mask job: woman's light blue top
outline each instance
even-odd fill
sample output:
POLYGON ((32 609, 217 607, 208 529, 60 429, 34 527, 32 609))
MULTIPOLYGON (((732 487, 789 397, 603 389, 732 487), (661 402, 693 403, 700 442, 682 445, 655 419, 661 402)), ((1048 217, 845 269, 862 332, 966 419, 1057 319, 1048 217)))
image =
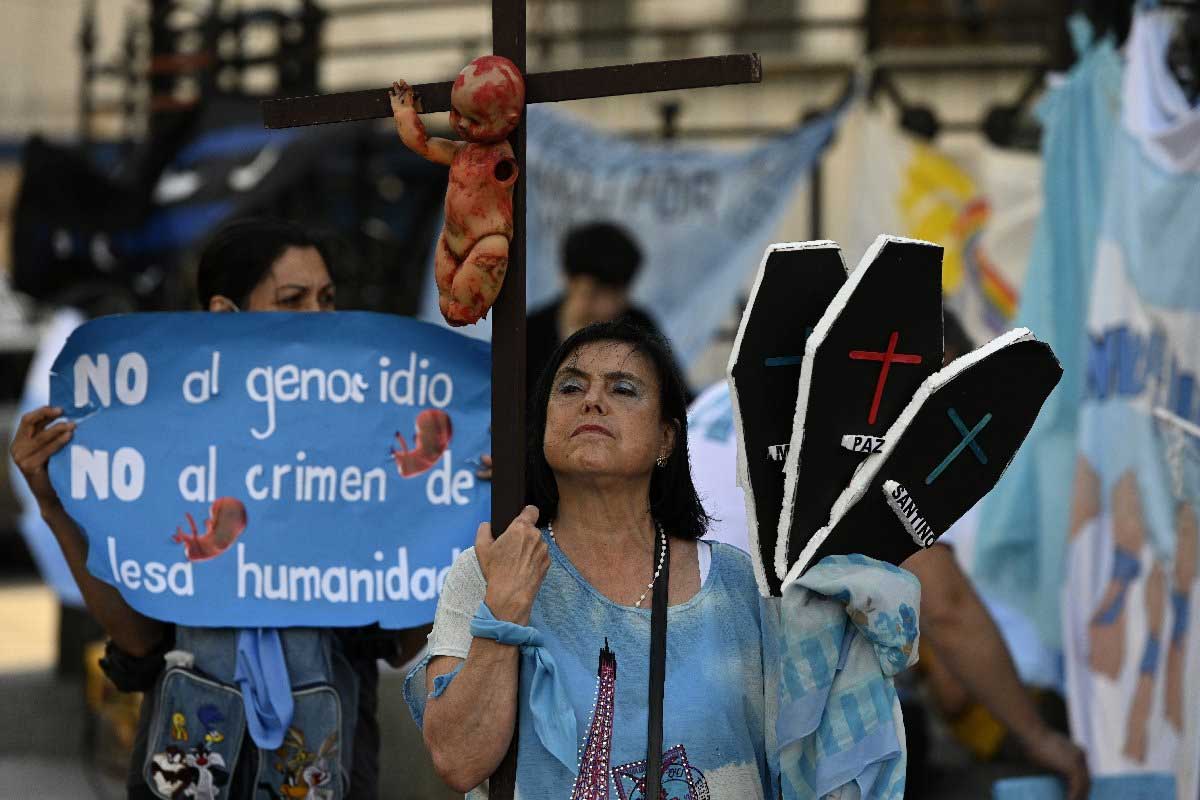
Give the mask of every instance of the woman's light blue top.
MULTIPOLYGON (((731 546, 712 544, 711 567, 700 589, 690 600, 669 609, 664 705, 663 786, 667 798, 759 798, 776 796, 774 699, 769 705, 764 698, 778 696, 778 619, 759 597, 748 556, 731 546)), ((608 770, 608 797, 641 800, 646 752, 650 611, 616 604, 590 586, 548 536, 552 563, 535 601, 529 622, 542 636, 573 709, 578 748, 574 762, 566 765, 543 745, 534 727, 528 702, 532 669, 522 669, 517 795, 525 798, 570 797, 599 696, 597 672, 599 655, 606 641, 616 660, 608 770)), ((484 597, 486 584, 473 548, 462 553, 446 576, 427 655, 466 658, 471 642, 470 624, 484 597)), ((424 663, 408 677, 405 694, 420 724, 426 699, 424 663)))

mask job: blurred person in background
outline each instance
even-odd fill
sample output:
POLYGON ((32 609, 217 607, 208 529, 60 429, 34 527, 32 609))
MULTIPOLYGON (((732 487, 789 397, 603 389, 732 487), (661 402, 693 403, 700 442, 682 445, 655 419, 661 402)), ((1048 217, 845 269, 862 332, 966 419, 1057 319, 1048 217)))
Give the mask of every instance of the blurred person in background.
MULTIPOLYGON (((147 617, 129 606, 116 588, 92 575, 87 568, 88 540, 65 509, 48 476, 47 461, 71 441, 75 423, 51 424, 63 416, 63 409, 44 406, 23 415, 10 450, 12 456, 37 503, 41 516, 55 536, 88 609, 110 638, 101 666, 121 691, 146 691, 127 784, 129 798, 156 797, 147 783, 149 737, 154 724, 162 725, 176 708, 155 708, 155 689, 165 668, 164 655, 178 646, 202 658, 201 648, 214 648, 216 658, 229 658, 240 646, 238 629, 191 629, 147 617)), ((317 312, 334 311, 336 287, 326 242, 296 224, 271 219, 250 219, 232 222, 216 233, 199 258, 196 295, 202 308, 212 312, 263 311, 317 312)), ((429 627, 387 632, 374 625, 357 628, 335 629, 288 628, 280 632, 285 642, 288 636, 314 636, 333 663, 349 666, 354 680, 330 680, 338 693, 342 712, 355 720, 353 741, 342 743, 341 754, 352 753, 352 763, 341 763, 351 782, 343 796, 356 799, 378 797, 380 731, 376 715, 379 658, 397 666, 410 660, 423 646, 429 627)), ((221 796, 233 799, 254 797, 261 772, 255 762, 259 750, 247 735, 234 763, 226 765, 235 775, 221 796)), ((276 761, 275 753, 263 753, 262 758, 276 761)))
MULTIPOLYGON (((955 547, 969 547, 978 511, 976 506, 932 546, 910 557, 901 565, 921 580, 921 659, 917 665, 956 737, 976 756, 989 757, 997 753, 1007 734, 1033 763, 1060 775, 1066 783, 1070 800, 1084 800, 1091 782, 1084 752, 1066 736, 1046 723, 1019 675, 1005 638, 1020 645, 1018 656, 1025 663, 1044 661, 1045 657, 1029 650, 1041 648, 1035 634, 1021 635, 1020 620, 1005 615, 1006 638, 955 557, 955 547)), ((736 436, 727 381, 707 389, 689 409, 690 445, 696 484, 706 509, 714 520, 710 528, 711 538, 749 550, 743 494, 736 481, 736 436)), ((902 684, 899 680, 909 752, 907 788, 915 797, 923 796, 928 746, 924 706, 905 700, 902 684)), ((945 364, 975 349, 958 321, 950 311, 944 313, 945 364)))
MULTIPOLYGON (((650 315, 632 303, 630 289, 642 264, 642 251, 626 230, 608 222, 595 222, 569 230, 564 240, 561 262, 566 284, 564 293, 556 300, 529 315, 526 325, 526 361, 527 397, 533 396, 538 376, 560 343, 577 331, 593 323, 621 320, 638 326, 660 337, 661 333, 650 315)), ((694 397, 689 388, 688 397, 689 403, 694 397)))

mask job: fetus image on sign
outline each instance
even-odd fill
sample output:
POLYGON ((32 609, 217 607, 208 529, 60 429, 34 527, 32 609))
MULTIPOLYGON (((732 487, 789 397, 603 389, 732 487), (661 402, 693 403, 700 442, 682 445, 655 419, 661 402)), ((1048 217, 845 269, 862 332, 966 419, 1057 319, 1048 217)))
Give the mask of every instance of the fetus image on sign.
POLYGON ((211 559, 226 551, 243 532, 247 524, 247 515, 244 505, 240 500, 230 497, 221 497, 211 504, 203 535, 199 533, 195 520, 189 512, 185 514, 192 534, 186 534, 180 526, 172 538, 173 542, 183 544, 186 556, 189 561, 202 561, 211 559))
POLYGON ((395 437, 400 449, 393 447, 390 452, 400 475, 407 478, 422 474, 431 468, 448 448, 452 435, 452 425, 450 417, 446 412, 436 409, 426 409, 418 414, 415 425, 416 429, 413 446, 409 447, 402 433, 396 432, 395 437))

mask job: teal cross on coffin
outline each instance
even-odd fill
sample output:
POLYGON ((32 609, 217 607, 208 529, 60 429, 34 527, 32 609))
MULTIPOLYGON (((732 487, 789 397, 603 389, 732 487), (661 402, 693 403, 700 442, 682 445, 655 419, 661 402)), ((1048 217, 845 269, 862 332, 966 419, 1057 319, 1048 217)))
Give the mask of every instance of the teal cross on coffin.
POLYGON ((954 407, 950 407, 947 411, 950 420, 963 438, 926 478, 925 485, 931 485, 964 450, 969 447, 975 457, 981 465, 986 465, 988 461, 986 454, 975 439, 992 418, 992 413, 988 413, 969 431, 954 407))

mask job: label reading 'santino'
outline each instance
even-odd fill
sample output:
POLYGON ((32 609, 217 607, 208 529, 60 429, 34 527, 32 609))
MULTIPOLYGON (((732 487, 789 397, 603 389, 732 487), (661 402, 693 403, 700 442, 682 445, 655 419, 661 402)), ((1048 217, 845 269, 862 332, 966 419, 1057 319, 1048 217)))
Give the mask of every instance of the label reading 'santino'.
POLYGON ((927 548, 935 542, 938 536, 927 521, 920 513, 913 498, 904 487, 900 486, 896 481, 888 480, 883 485, 883 491, 889 505, 898 517, 915 543, 922 548, 927 548))

